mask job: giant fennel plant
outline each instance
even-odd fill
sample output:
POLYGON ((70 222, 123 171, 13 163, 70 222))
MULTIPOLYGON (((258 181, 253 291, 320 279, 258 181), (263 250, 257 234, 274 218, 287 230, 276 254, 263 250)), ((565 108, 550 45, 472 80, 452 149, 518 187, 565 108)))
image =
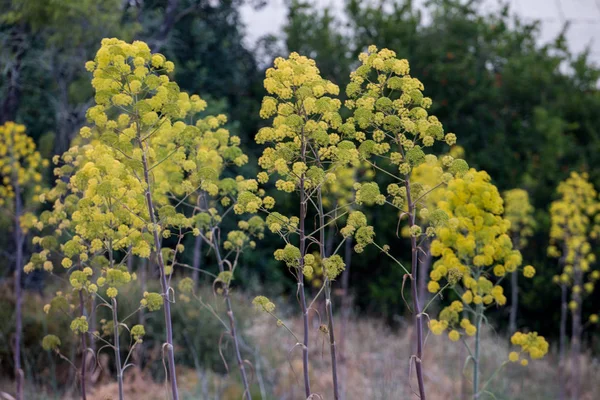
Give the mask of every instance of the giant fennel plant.
MULTIPOLYGON (((448 225, 436 228, 436 237, 431 244, 431 254, 438 259, 434 262, 428 286, 430 292, 440 294, 446 289, 450 289, 460 298, 441 310, 437 319, 431 319, 429 323, 432 334, 439 335, 446 331, 450 340, 454 342, 462 341, 468 350, 469 358, 473 365, 473 399, 480 398, 497 372, 508 363, 520 361, 523 366, 528 364, 528 358, 535 359, 543 357, 548 350, 548 342, 536 333, 515 333, 511 339, 513 345, 518 346, 519 350, 510 353, 507 359, 485 383, 481 385, 481 331, 486 319, 486 311, 491 308, 504 306, 507 301, 501 282, 505 276, 518 270, 522 262, 521 253, 513 247, 509 233, 511 222, 503 217, 503 201, 487 172, 471 170, 467 173, 450 181, 438 206, 449 217, 448 225), (465 339, 472 336, 475 340, 472 345, 465 339)), ((523 275, 529 279, 535 275, 535 268, 529 265, 522 269, 523 275)))
MULTIPOLYGON (((266 222, 268 229, 282 238, 286 245, 274 253, 276 260, 284 262, 297 281, 297 292, 303 320, 303 334, 297 345, 302 348, 304 386, 306 398, 314 395, 311 387, 309 371, 309 315, 318 296, 323 293, 325 297, 327 323, 321 324, 320 330, 329 336, 334 398, 339 399, 339 385, 337 373, 337 360, 331 292, 331 284, 345 268, 344 261, 338 253, 344 240, 329 253, 326 244, 326 228, 344 216, 348 216, 346 226, 341 231, 343 238, 354 237, 358 252, 371 241, 374 234, 373 229, 367 225, 366 217, 359 211, 347 212, 348 203, 343 203, 325 212, 324 207, 328 194, 326 184, 336 180, 336 173, 350 165, 356 165, 359 161, 358 150, 353 142, 354 128, 348 125, 344 126, 339 111, 342 102, 332 96, 338 96, 339 89, 335 84, 322 78, 313 60, 292 52, 288 59, 279 58, 275 60, 274 67, 267 70, 264 84, 269 95, 264 97, 260 113, 263 118, 274 117, 271 125, 261 129, 256 136, 257 143, 266 145, 258 162, 263 171, 258 174, 258 180, 262 185, 274 177, 276 189, 295 197, 299 210, 297 215, 285 215, 275 210, 275 202, 272 196, 261 197, 249 192, 240 192, 235 209, 237 213, 262 211, 267 213, 266 222), (315 298, 309 304, 305 291, 305 276, 312 276, 319 261, 323 271, 322 287, 315 298), (318 257, 313 256, 311 246, 318 248, 318 257)), ((257 307, 273 315, 275 305, 262 295, 253 300, 257 307)))
POLYGON ((416 78, 409 75, 409 64, 407 60, 397 58, 393 51, 386 49, 379 50, 371 45, 359 58, 361 64, 351 75, 351 81, 345 90, 349 98, 345 103, 354 115, 344 124, 343 129, 351 132, 359 144, 359 155, 379 174, 391 180, 383 194, 376 182, 356 183, 356 200, 359 204, 389 206, 397 213, 399 220, 407 218, 410 231, 411 253, 411 265, 408 269, 391 253, 388 246, 375 245, 405 272, 405 278, 410 280, 412 299, 411 309, 415 323, 415 354, 410 358, 415 367, 420 399, 426 399, 423 365, 424 315, 418 294, 419 259, 422 241, 428 236, 433 235, 435 226, 443 225, 448 217, 442 210, 431 210, 425 207, 426 196, 450 180, 453 176, 467 171, 468 166, 464 160, 446 156, 442 160, 442 165, 437 167, 438 159, 430 150, 436 142, 446 142, 449 146, 456 143, 456 135, 449 133, 445 134, 441 122, 427 111, 433 101, 423 95, 423 84, 416 78), (425 185, 411 180, 413 169, 425 162, 440 170, 439 181, 425 185), (420 218, 428 222, 424 232, 418 222, 420 218))
MULTIPOLYGON (((526 247, 529 238, 533 235, 536 228, 536 223, 533 217, 534 209, 530 202, 528 192, 522 189, 513 189, 503 192, 504 206, 504 216, 511 222, 510 231, 510 235, 513 242, 513 246, 520 251, 526 247)), ((513 333, 517 330, 518 296, 519 289, 518 280, 518 272, 514 271, 511 275, 511 296, 510 307, 509 332, 513 333)))
POLYGON ((15 248, 15 272, 14 276, 15 310, 14 364, 17 400, 23 400, 23 381, 24 377, 21 360, 22 322, 22 296, 21 281, 23 266, 23 253, 26 236, 34 220, 32 212, 39 204, 38 196, 42 189, 42 169, 48 166, 48 160, 43 159, 38 151, 32 138, 27 135, 25 126, 11 122, 7 122, 0 126, 0 207, 12 221, 13 235, 13 241, 15 248))
MULTIPOLYGON (((261 239, 264 235, 264 220, 257 215, 245 220, 238 220, 237 229, 225 230, 225 221, 232 216, 237 194, 241 191, 258 192, 258 182, 254 179, 246 179, 240 175, 233 177, 226 173, 228 168, 239 167, 247 163, 248 158, 239 147, 240 139, 236 136, 232 136, 225 127, 227 120, 225 115, 204 117, 195 124, 199 129, 195 146, 198 151, 196 161, 203 174, 210 176, 213 183, 202 189, 188 200, 174 198, 186 211, 194 221, 194 226, 203 242, 208 244, 209 251, 213 251, 219 274, 213 274, 206 269, 188 265, 178 262, 177 264, 211 276, 215 292, 223 296, 226 308, 227 323, 218 315, 217 309, 197 295, 194 279, 188 277, 181 280, 178 285, 183 301, 189 301, 191 296, 198 300, 202 306, 208 309, 222 324, 227 335, 233 340, 234 352, 244 388, 244 398, 251 400, 250 383, 246 366, 247 362, 242 356, 241 345, 230 294, 231 286, 236 271, 240 265, 240 259, 244 251, 254 249, 256 245, 255 239, 261 239)), ((201 252, 195 252, 194 257, 201 257, 201 252)))
MULTIPOLYGON (((121 262, 128 256, 147 258, 154 254, 160 273, 161 293, 145 293, 140 305, 156 310, 162 307, 164 311, 166 337, 164 349, 172 397, 178 399, 171 318, 171 303, 176 299, 169 280, 178 256, 184 249, 183 237, 189 234, 200 235, 200 230, 195 227, 200 214, 188 217, 177 208, 183 201, 201 191, 212 193, 218 190, 215 171, 203 165, 206 149, 198 144, 202 123, 218 124, 218 117, 209 121, 199 120, 198 125, 190 123, 196 114, 205 109, 206 103, 196 95, 190 96, 180 90, 176 83, 171 81, 168 74, 173 72, 174 64, 159 54, 152 54, 144 42, 126 43, 117 39, 104 39, 95 59, 85 65, 93 74, 92 84, 96 92, 96 105, 88 109, 87 116, 93 126, 81 128, 80 135, 90 143, 81 146, 82 160, 76 160, 75 175, 57 185, 61 197, 69 200, 71 192, 79 198, 70 219, 76 219, 78 229, 72 239, 60 247, 90 246, 93 251, 101 251, 109 261, 107 269, 87 271, 83 289, 93 284, 100 286, 98 280, 107 279, 109 272, 126 274, 121 265, 113 267, 110 261, 114 253, 119 253, 121 262), (174 248, 163 248, 162 241, 174 236, 174 248), (104 239, 94 236, 104 234, 104 239)), ((234 144, 231 154, 233 162, 243 163, 247 159, 235 147, 236 139, 216 132, 217 139, 234 144)), ((72 251, 62 262, 66 268, 86 262, 77 251, 72 251)), ((111 295, 118 289, 106 281, 111 295)))
MULTIPOLYGON (((566 367, 567 313, 571 311, 571 352, 572 366, 571 375, 573 379, 572 392, 573 398, 578 398, 581 381, 581 337, 583 332, 582 311, 583 299, 594 291, 595 284, 600 277, 600 271, 594 269, 596 257, 592 250, 592 241, 597 239, 600 231, 600 204, 597 193, 587 174, 572 172, 569 177, 558 185, 557 191, 559 198, 551 203, 550 209, 551 223, 548 256, 558 258, 563 271, 554 277, 554 281, 561 287, 561 309, 559 354, 561 371, 561 397, 564 398, 566 367)), ((597 321, 597 315, 592 314, 590 322, 597 321)))

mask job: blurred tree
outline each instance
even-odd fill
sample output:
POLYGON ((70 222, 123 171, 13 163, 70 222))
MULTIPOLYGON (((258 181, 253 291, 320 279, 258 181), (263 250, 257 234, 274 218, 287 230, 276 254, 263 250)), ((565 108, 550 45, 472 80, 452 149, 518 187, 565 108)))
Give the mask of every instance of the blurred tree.
POLYGON ((138 29, 136 24, 121 24, 126 9, 122 0, 110 0, 99 2, 92 0, 67 0, 58 2, 46 0, 5 0, 2 5, 4 13, 0 18, 0 35, 3 51, 0 59, 2 73, 6 75, 0 88, 4 98, 0 119, 16 119, 24 121, 31 127, 31 131, 38 136, 46 131, 55 131, 54 152, 61 153, 67 149, 74 134, 84 121, 85 113, 92 95, 91 87, 86 83, 83 65, 94 53, 103 37, 116 35, 128 38, 138 29))

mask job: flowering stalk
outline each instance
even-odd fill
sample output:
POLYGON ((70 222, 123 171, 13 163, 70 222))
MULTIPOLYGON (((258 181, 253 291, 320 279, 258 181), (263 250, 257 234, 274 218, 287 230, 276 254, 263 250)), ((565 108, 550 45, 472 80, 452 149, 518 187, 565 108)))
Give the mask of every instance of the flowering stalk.
POLYGON ((568 298, 567 287, 564 283, 560 285, 561 293, 561 306, 559 332, 559 383, 559 399, 564 400, 566 397, 566 357, 567 335, 568 298))
MULTIPOLYGON (((220 273, 224 282, 223 295, 225 299, 227 316, 229 321, 229 333, 234 343, 234 349, 244 388, 244 394, 242 397, 248 400, 252 400, 250 387, 243 359, 241 355, 238 334, 236 328, 235 320, 231 303, 229 288, 230 279, 224 278, 227 276, 224 265, 224 261, 221 255, 219 243, 219 237, 216 227, 211 232, 211 239, 210 243, 215 252, 220 273)), ((229 272, 233 276, 235 264, 229 272)))
MULTIPOLYGON (((512 223, 510 228, 511 236, 515 249, 520 250, 524 248, 527 244, 528 238, 533 235, 536 225, 533 215, 534 209, 530 203, 528 193, 522 189, 513 189, 503 193, 505 208, 504 216, 512 223)), ((519 290, 518 283, 518 274, 516 271, 511 274, 511 297, 509 325, 509 332, 512 334, 517 331, 518 295, 519 290)))
MULTIPOLYGON (((447 330, 449 339, 453 342, 462 340, 469 353, 469 359, 473 364, 472 399, 479 399, 488 383, 481 387, 481 331, 487 309, 492 307, 505 305, 507 300, 500 282, 506 275, 517 271, 522 261, 520 252, 514 249, 509 234, 510 222, 502 216, 503 210, 503 200, 487 173, 472 169, 450 181, 439 204, 439 209, 446 214, 447 223, 436 228, 436 239, 431 242, 431 255, 439 258, 433 265, 428 286, 429 292, 440 293, 449 286, 460 298, 441 310, 437 319, 431 319, 429 324, 433 335, 440 335, 447 330), (470 347, 464 337, 474 337, 474 349, 470 347), (441 289, 440 284, 444 278, 448 283, 441 289), (467 310, 467 315, 459 316, 467 310)), ((521 357, 521 353, 529 354, 532 360, 543 357, 548 352, 548 342, 536 333, 524 334, 516 332, 511 340, 513 344, 522 347, 521 352, 511 352, 508 357, 509 361, 514 362, 521 360, 521 365, 526 366, 529 360, 521 357)), ((528 265, 522 269, 524 277, 531 278, 535 275, 535 269, 528 265)))
MULTIPOLYGON (((335 84, 322 78, 314 61, 293 52, 288 59, 279 58, 275 60, 274 67, 267 70, 264 85, 270 95, 264 97, 260 113, 261 117, 268 118, 275 115, 272 126, 261 128, 256 137, 256 143, 267 145, 258 161, 263 170, 258 176, 258 181, 264 184, 276 173, 280 178, 274 183, 278 190, 288 193, 298 192, 298 216, 288 217, 272 210, 275 204, 273 197, 244 192, 240 193, 235 209, 236 213, 253 212, 260 210, 268 214, 266 222, 271 232, 278 234, 285 241, 285 248, 275 251, 275 259, 285 262, 297 281, 297 295, 302 315, 303 327, 302 342, 297 344, 302 350, 304 386, 306 399, 313 396, 309 373, 309 312, 317 298, 308 305, 305 287, 305 278, 310 279, 317 271, 322 270, 324 280, 317 296, 324 293, 328 323, 319 329, 329 337, 332 365, 332 374, 334 398, 339 399, 336 347, 331 296, 331 283, 346 268, 343 259, 337 254, 341 245, 330 254, 326 252, 325 228, 347 214, 355 216, 342 233, 344 239, 360 233, 366 238, 372 238, 372 228, 367 227, 366 218, 360 211, 348 214, 347 205, 338 207, 325 214, 323 199, 330 194, 326 185, 336 181, 339 171, 350 165, 358 165, 358 152, 352 140, 353 134, 351 130, 343 130, 339 110, 341 102, 329 95, 338 95, 339 89, 335 84), (318 257, 308 251, 311 245, 319 246, 318 257), (314 214, 314 228, 306 224, 314 214)), ((263 296, 258 296, 254 302, 257 307, 272 314, 275 305, 263 296)))
POLYGON ((169 298, 170 286, 168 285, 165 270, 165 265, 161 249, 161 242, 158 236, 158 227, 156 223, 156 215, 151 191, 150 190, 151 186, 147 156, 147 145, 142 141, 141 134, 138 127, 138 136, 139 146, 143 149, 142 158, 144 181, 146 185, 145 195, 148 212, 153 228, 154 247, 160 275, 160 280, 163 299, 164 315, 166 331, 167 362, 173 400, 179 400, 174 354, 172 325, 171 308, 171 302, 169 298))
MULTIPOLYGON (((303 325, 303 341, 302 345, 303 363, 303 372, 305 395, 308 399, 311 395, 309 370, 309 318, 306 299, 305 297, 304 278, 303 270, 305 266, 306 244, 306 239, 305 222, 307 210, 307 205, 306 194, 304 190, 306 176, 303 171, 299 178, 300 191, 299 216, 299 236, 300 248, 299 271, 296 275, 298 284, 299 301, 302 313, 303 325)), ((306 142, 303 128, 301 135, 301 148, 300 161, 306 163, 306 142)))
MULTIPOLYGON (((423 350, 423 316, 419 299, 418 271, 419 255, 419 249, 417 245, 417 239, 415 235, 411 235, 411 272, 410 276, 411 280, 411 286, 413 301, 413 316, 415 320, 416 338, 416 342, 415 367, 418 383, 420 399, 422 400, 426 399, 422 364, 423 350)), ((411 227, 416 225, 415 213, 416 209, 411 197, 411 189, 409 179, 405 179, 405 184, 409 223, 411 227)))
MULTIPOLYGON (((86 333, 81 333, 82 358, 81 365, 80 383, 81 387, 81 392, 82 400, 86 400, 87 396, 86 392, 87 380, 87 342, 86 333)), ((83 291, 79 290, 80 317, 85 317, 85 303, 84 298, 83 291)))
MULTIPOLYGON (((559 259, 562 266, 562 272, 554 277, 554 282, 561 287, 561 314, 559 355, 560 359, 560 367, 563 373, 566 362, 566 334, 567 309, 571 311, 572 316, 570 357, 572 361, 571 377, 573 382, 571 396, 576 400, 579 396, 581 381, 581 362, 580 358, 581 346, 581 337, 583 329, 582 316, 582 303, 585 296, 591 294, 594 290, 596 282, 600 279, 600 271, 591 269, 591 265, 596 262, 596 257, 592 250, 591 241, 598 238, 600 231, 599 217, 600 205, 595 187, 588 181, 588 174, 572 172, 566 180, 560 183, 557 189, 559 198, 551 203, 550 210, 551 220, 549 256, 559 259)), ((565 396, 564 381, 561 377, 561 397, 565 396)), ((594 315, 590 317, 590 322, 598 317, 594 315)))
POLYGON ((228 166, 242 167, 249 160, 240 148, 240 138, 229 133, 225 126, 227 119, 225 115, 204 117, 196 122, 197 132, 188 151, 188 157, 194 164, 189 163, 189 170, 196 170, 202 182, 193 194, 197 196, 194 204, 187 203, 184 196, 178 203, 192 210, 189 221, 195 228, 191 231, 195 236, 193 265, 188 267, 193 270, 193 278, 186 278, 178 282, 182 301, 190 301, 189 294, 193 294, 197 286, 199 272, 208 273, 200 268, 201 251, 204 241, 213 250, 217 258, 218 276, 207 273, 215 278, 214 285, 219 284, 218 292, 224 296, 229 324, 225 324, 210 305, 200 301, 224 326, 234 343, 236 359, 241 374, 245 398, 251 399, 251 389, 245 365, 246 361, 242 358, 239 335, 235 320, 230 293, 230 287, 241 253, 246 249, 253 249, 256 244, 252 238, 262 239, 264 232, 264 220, 257 215, 245 221, 238 221, 238 229, 228 231, 225 242, 221 243, 222 222, 233 209, 232 203, 239 191, 243 190, 251 193, 259 189, 256 179, 246 179, 239 174, 235 179, 226 176, 224 172, 228 166))
POLYGON ((10 122, 0 125, 0 197, 0 205, 3 211, 8 212, 9 218, 13 220, 13 235, 15 250, 15 269, 14 278, 15 306, 14 369, 17 400, 23 400, 24 377, 21 360, 22 324, 22 292, 21 281, 23 266, 23 248, 26 234, 34 218, 24 208, 29 204, 34 204, 38 201, 37 196, 40 192, 42 177, 39 169, 48 165, 47 160, 43 160, 36 150, 33 140, 26 134, 24 126, 10 122))
POLYGON ((16 400, 23 400, 23 385, 24 375, 21 366, 21 348, 22 326, 22 290, 21 283, 24 237, 21 229, 22 203, 21 190, 18 175, 18 168, 16 164, 14 156, 12 156, 13 183, 15 194, 14 239, 16 246, 15 269, 15 335, 14 360, 15 366, 16 400))
POLYGON ((423 368, 423 311, 419 299, 419 255, 423 241, 434 234, 434 227, 443 223, 445 214, 427 209, 425 201, 428 195, 456 175, 469 169, 465 161, 447 155, 440 163, 435 155, 425 153, 424 149, 433 146, 436 141, 444 141, 451 146, 457 141, 454 134, 444 134, 442 125, 436 117, 428 115, 427 109, 432 105, 431 99, 423 97, 423 83, 409 75, 409 64, 407 60, 397 59, 395 53, 387 49, 377 50, 376 46, 370 46, 367 53, 362 53, 359 57, 361 64, 351 75, 351 81, 346 90, 349 100, 345 103, 353 112, 353 116, 349 121, 357 139, 360 143, 359 150, 362 158, 377 172, 392 178, 393 183, 387 186, 387 196, 381 193, 376 181, 356 185, 356 199, 358 204, 375 205, 390 205, 395 208, 400 220, 407 216, 411 247, 411 266, 409 270, 389 252, 389 246, 376 246, 405 271, 411 285, 412 303, 411 310, 415 326, 415 353, 410 357, 415 366, 420 399, 426 399, 425 382, 423 368), (436 171, 436 181, 424 184, 413 179, 413 174, 418 167, 426 163, 436 171), (424 233, 419 218, 428 226, 424 233), (370 133, 372 138, 367 139, 366 133, 370 133))
MULTIPOLYGON (((179 229, 179 237, 192 232, 193 221, 182 214, 170 202, 174 197, 181 204, 199 188, 216 187, 202 172, 198 164, 204 161, 195 151, 195 138, 200 128, 186 123, 207 106, 198 96, 182 93, 167 75, 174 70, 174 64, 159 54, 151 54, 149 47, 143 42, 126 43, 117 39, 104 39, 93 61, 86 62, 86 69, 93 73, 92 85, 96 91, 96 105, 87 110, 87 118, 94 126, 80 129, 81 146, 74 146, 60 157, 56 156, 56 164, 62 159, 65 165, 57 169, 57 184, 45 197, 53 202, 53 211, 42 215, 38 224, 40 230, 46 225, 54 226, 56 236, 67 230, 75 232, 60 248, 55 237, 33 238, 44 250, 34 255, 28 269, 40 267, 52 272, 52 262, 48 260, 49 252, 57 250, 65 254, 61 264, 70 271, 70 284, 76 289, 93 294, 108 283, 107 296, 113 298, 119 294, 116 287, 136 279, 122 263, 132 256, 148 259, 154 249, 160 274, 161 293, 145 293, 140 306, 154 312, 164 307, 166 335, 165 350, 173 400, 179 399, 175 370, 171 307, 173 291, 166 276, 171 274, 176 255, 185 249, 179 242, 175 250, 162 248, 161 237, 169 238, 171 228, 179 229), (73 259, 87 264, 83 271, 71 271, 73 259), (116 266, 112 261, 113 252, 124 252, 123 262, 116 266), (110 258, 111 262, 90 263, 94 258, 110 258), (173 264, 167 269, 165 254, 173 257, 173 264)), ((75 333, 88 331, 87 321, 76 319, 71 326, 75 333)), ((136 343, 140 342, 144 326, 136 327, 136 343)), ((55 308, 50 303, 48 310, 55 308)))
MULTIPOLYGON (((338 375, 337 356, 333 316, 333 308, 331 300, 331 282, 327 273, 325 275, 324 286, 325 286, 324 290, 326 301, 325 307, 326 307, 330 345, 330 352, 332 367, 332 376, 334 395, 334 400, 339 400, 340 397, 339 392, 338 375)), ((321 186, 317 190, 320 239, 319 248, 321 260, 326 259, 327 256, 325 248, 326 241, 325 238, 325 216, 323 206, 323 199, 321 186)))
POLYGON ((123 374, 121 361, 120 348, 119 323, 117 312, 117 302, 116 298, 112 298, 112 308, 111 306, 112 311, 114 335, 114 347, 115 363, 117 371, 118 391, 120 400, 124 400, 123 387, 123 374))
POLYGON ((473 396, 474 400, 479 399, 480 395, 479 382, 480 384, 480 359, 481 333, 481 329, 483 317, 483 305, 479 303, 476 307, 476 322, 475 326, 476 330, 475 337, 475 348, 473 360, 473 396))

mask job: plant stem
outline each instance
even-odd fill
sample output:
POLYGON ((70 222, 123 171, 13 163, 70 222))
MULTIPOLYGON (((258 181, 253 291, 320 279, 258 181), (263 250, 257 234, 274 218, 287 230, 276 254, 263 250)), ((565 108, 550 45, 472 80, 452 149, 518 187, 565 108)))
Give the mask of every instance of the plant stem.
MULTIPOLYGON (((577 306, 572 312, 572 326, 571 347, 572 369, 572 380, 573 382, 571 399, 575 400, 579 399, 581 380, 581 362, 580 358, 581 348, 582 321, 581 312, 581 303, 582 301, 581 294, 573 291, 573 299, 577 306)), ((573 287, 577 286, 581 288, 583 283, 583 273, 579 267, 575 267, 573 277, 573 287)))
POLYGON ((427 280, 429 276, 432 258, 430 251, 430 240, 426 239, 421 246, 425 255, 423 260, 419 266, 419 281, 418 288, 419 300, 420 304, 425 304, 427 299, 428 294, 427 287, 427 280))
POLYGON ((117 309, 117 303, 115 298, 112 299, 112 311, 114 331, 114 341, 115 363, 117 371, 117 375, 119 395, 119 399, 122 400, 124 399, 123 388, 123 376, 120 352, 119 324, 118 320, 117 309))
MULTIPOLYGON (((145 258, 141 259, 138 267, 138 271, 139 279, 141 287, 141 292, 144 293, 147 289, 147 274, 149 259, 145 258)), ((137 345, 136 350, 136 362, 140 370, 142 370, 143 358, 143 343, 137 345)), ((138 324, 144 325, 145 321, 145 308, 140 308, 138 315, 138 324)))
POLYGON ((474 368, 473 373, 473 399, 478 400, 480 395, 479 391, 480 371, 480 353, 481 327, 483 316, 483 304, 478 304, 477 306, 475 344, 475 349, 473 359, 473 364, 474 368))
POLYGON ((201 267, 202 250, 203 240, 202 235, 198 235, 195 239, 194 248, 193 262, 192 267, 193 265, 192 277, 194 284, 194 288, 198 288, 199 276, 199 270, 201 267))
POLYGON ((517 319, 518 303, 518 271, 514 271, 511 275, 511 302, 509 322, 509 332, 511 335, 516 332, 517 326, 517 322, 516 324, 517 319))
MULTIPOLYGON (((420 400, 426 400, 423 371, 422 366, 423 332, 423 328, 422 313, 419 301, 418 284, 418 248, 416 238, 411 235, 411 259, 412 263, 411 274, 411 285, 413 301, 413 313, 415 321, 416 337, 416 342, 415 367, 418 383, 420 400)), ((415 225, 415 206, 411 200, 411 192, 410 181, 407 176, 405 180, 405 185, 407 194, 408 212, 410 226, 415 225)))
POLYGON ((161 287, 163 297, 164 317, 166 328, 166 337, 169 377, 171 384, 171 388, 173 400, 179 400, 179 395, 177 382, 174 355, 173 338, 170 301, 169 298, 169 286, 166 279, 164 259, 162 255, 160 239, 158 235, 158 228, 156 225, 156 217, 151 192, 148 163, 146 149, 143 149, 144 144, 140 140, 140 147, 142 147, 142 161, 146 188, 145 195, 150 219, 153 226, 153 233, 155 249, 160 276, 161 287))
MULTIPOLYGON (((86 400, 87 368, 87 342, 86 337, 87 333, 81 333, 82 356, 81 369, 81 392, 82 400, 86 400)), ((80 312, 81 316, 85 316, 85 310, 83 292, 81 289, 79 292, 80 308, 80 312)))
POLYGON ((559 342, 559 400, 565 400, 566 396, 566 374, 565 365, 566 359, 565 355, 566 351, 566 342, 567 338, 566 334, 567 318, 567 286, 561 283, 561 308, 559 342))
POLYGON ((22 328, 22 290, 21 283, 24 236, 20 224, 20 219, 22 212, 22 202, 20 185, 17 174, 18 168, 15 168, 14 155, 13 158, 13 183, 15 195, 15 232, 14 236, 16 248, 15 267, 15 322, 15 336, 14 355, 16 390, 16 400, 23 400, 23 385, 24 375, 21 366, 21 350, 22 328))
MULTIPOLYGON (((324 283, 325 287, 326 307, 328 318, 328 330, 330 342, 330 348, 332 367, 332 377, 334 393, 334 399, 339 400, 339 389, 337 371, 337 366, 336 347, 334 327, 332 306, 331 297, 331 281, 324 270, 323 272, 325 277, 324 283)), ((325 226, 321 188, 319 186, 318 193, 319 218, 320 236, 320 250, 321 260, 328 256, 325 251, 325 233, 324 224, 325 226)))
MULTIPOLYGON (((305 174, 302 173, 299 184, 300 188, 299 237, 300 245, 300 252, 299 269, 297 273, 298 288, 300 300, 300 304, 303 316, 303 369, 305 392, 306 398, 310 398, 311 394, 309 371, 309 331, 308 310, 306 306, 306 302, 304 290, 304 277, 303 273, 304 265, 304 257, 306 253, 305 218, 306 220, 306 194, 304 186, 305 178, 305 174)), ((304 163, 306 160, 306 139, 302 131, 301 159, 304 163)))
MULTIPOLYGON (((229 291, 229 284, 228 282, 224 284, 223 294, 225 299, 230 332, 234 344, 236 359, 240 370, 242 381, 245 391, 242 397, 248 400, 252 400, 250 387, 245 368, 243 359, 241 356, 239 341, 237 334, 236 327, 229 291)), ((211 237, 212 241, 211 243, 215 253, 220 272, 224 272, 225 271, 220 251, 216 228, 213 228, 211 237)))

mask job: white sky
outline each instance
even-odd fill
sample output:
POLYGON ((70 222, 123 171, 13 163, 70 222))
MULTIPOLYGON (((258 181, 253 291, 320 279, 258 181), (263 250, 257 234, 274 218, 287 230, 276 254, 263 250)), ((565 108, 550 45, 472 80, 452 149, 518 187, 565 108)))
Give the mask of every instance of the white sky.
MULTIPOLYGON (((511 10, 524 18, 542 20, 541 37, 542 42, 552 40, 559 32, 566 20, 571 23, 567 36, 569 45, 573 51, 580 52, 590 45, 592 50, 591 57, 596 63, 600 63, 600 0, 507 0, 511 5, 511 10)), ((246 26, 248 44, 253 45, 257 39, 266 34, 277 34, 285 22, 287 8, 284 0, 269 0, 268 5, 259 11, 254 10, 249 6, 243 6, 242 11, 242 18, 246 26)), ((312 0, 313 3, 321 7, 329 6, 340 13, 344 0, 312 0)), ((498 7, 498 0, 485 0, 483 5, 490 10, 498 7)))

